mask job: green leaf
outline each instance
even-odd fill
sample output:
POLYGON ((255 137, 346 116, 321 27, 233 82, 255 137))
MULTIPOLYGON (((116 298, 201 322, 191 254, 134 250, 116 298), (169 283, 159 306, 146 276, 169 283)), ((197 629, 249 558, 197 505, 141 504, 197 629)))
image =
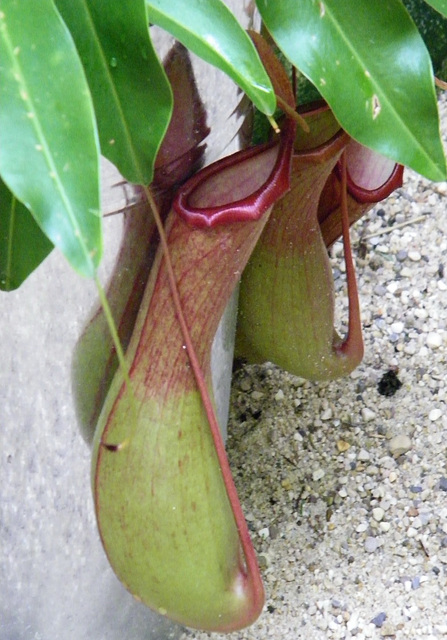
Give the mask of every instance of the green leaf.
POLYGON ((74 269, 83 275, 93 277, 101 257, 102 247, 101 220, 99 210, 99 151, 93 110, 87 84, 73 41, 51 0, 20 0, 1 0, 0 16, 0 174, 11 191, 32 213, 39 225, 50 239, 64 254, 74 269))
POLYGON ((431 5, 431 6, 446 17, 447 17, 447 0, 426 0, 427 4, 431 5))
POLYGON ((400 0, 377 0, 373 3, 354 0, 327 0, 319 2, 312 0, 284 0, 279 4, 266 0, 257 0, 258 7, 265 23, 278 45, 293 64, 314 83, 333 110, 342 127, 354 138, 363 144, 396 161, 411 167, 432 180, 441 180, 446 178, 445 159, 440 138, 437 106, 430 58, 422 39, 400 0))
POLYGON ((147 0, 149 18, 151 23, 156 24, 170 33, 189 49, 204 60, 225 72, 240 86, 259 110, 268 115, 273 115, 276 105, 276 101, 271 83, 252 42, 228 8, 221 0, 151 0, 147 0))
POLYGON ((172 111, 172 99, 170 87, 150 40, 147 13, 144 0, 78 0, 57 0, 57 5, 72 34, 85 68, 96 111, 102 153, 115 164, 126 179, 135 183, 148 184, 152 181, 154 160, 168 125, 172 111))
POLYGON ((18 288, 31 272, 43 261, 53 248, 52 244, 43 233, 26 207, 18 201, 1 179, 0 181, 0 290, 9 291, 18 288))

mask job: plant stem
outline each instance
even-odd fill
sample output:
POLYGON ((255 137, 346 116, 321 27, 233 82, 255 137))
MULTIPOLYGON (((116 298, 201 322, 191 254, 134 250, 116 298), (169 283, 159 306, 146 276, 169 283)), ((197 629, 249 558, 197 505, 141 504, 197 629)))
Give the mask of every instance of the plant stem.
POLYGON ((307 133, 311 132, 308 124, 304 118, 296 111, 291 107, 289 105, 280 95, 276 95, 278 106, 283 110, 286 115, 298 123, 301 128, 307 133))
POLYGON ((363 343, 360 308, 358 290, 352 254, 349 229, 350 225, 347 196, 347 181, 346 152, 344 151, 340 159, 341 169, 341 203, 342 233, 346 271, 348 294, 349 313, 348 328, 348 333, 346 338, 340 347, 342 353, 349 354, 351 358, 361 360, 363 356, 363 343))

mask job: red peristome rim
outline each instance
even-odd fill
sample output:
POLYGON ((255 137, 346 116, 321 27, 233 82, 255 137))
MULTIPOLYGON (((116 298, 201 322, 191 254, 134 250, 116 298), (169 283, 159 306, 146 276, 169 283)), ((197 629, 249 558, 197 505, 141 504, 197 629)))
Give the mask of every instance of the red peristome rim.
POLYGON ((295 122, 287 119, 284 123, 279 142, 272 142, 240 151, 210 165, 197 173, 180 188, 173 202, 174 209, 179 216, 188 223, 199 228, 209 228, 217 225, 238 222, 258 220, 266 210, 276 202, 290 187, 290 167, 296 128, 295 122), (199 184, 236 163, 247 161, 277 144, 279 145, 278 156, 269 177, 263 185, 245 198, 220 206, 204 208, 189 206, 189 198, 199 184))
MULTIPOLYGON (((348 171, 347 173, 347 185, 348 193, 360 204, 374 204, 388 197, 393 191, 402 186, 403 182, 403 176, 404 166, 396 163, 393 170, 387 180, 380 186, 374 189, 370 190, 365 189, 356 184, 352 179, 348 171)), ((340 164, 338 162, 335 169, 339 181, 341 178, 340 164)))

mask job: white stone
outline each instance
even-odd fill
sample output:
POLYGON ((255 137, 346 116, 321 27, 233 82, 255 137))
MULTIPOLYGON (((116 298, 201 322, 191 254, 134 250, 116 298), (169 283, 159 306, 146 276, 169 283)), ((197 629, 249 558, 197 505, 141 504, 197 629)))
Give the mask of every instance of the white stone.
POLYGON ((282 389, 279 389, 275 395, 274 397, 276 401, 280 401, 284 400, 284 393, 282 389))
POLYGON ((354 630, 358 625, 359 619, 359 613, 355 610, 351 615, 349 619, 346 624, 347 630, 350 631, 354 630))
POLYGON ((404 322, 400 321, 398 321, 391 324, 391 327, 390 327, 393 332, 399 334, 403 331, 405 327, 404 322))
POLYGON ((433 332, 429 332, 427 335, 426 342, 427 346, 432 349, 436 349, 440 347, 442 344, 442 336, 438 333, 433 332))
POLYGON ((440 409, 436 408, 436 409, 431 410, 429 414, 429 420, 431 421, 435 421, 439 419, 442 415, 442 411, 440 409))
POLYGON ((369 536, 371 537, 366 538, 364 545, 365 549, 368 553, 374 553, 376 550, 380 545, 379 540, 378 542, 377 538, 373 537, 369 536))
POLYGON ((367 407, 363 407, 361 411, 361 415, 364 422, 369 422, 373 420, 376 416, 376 413, 367 407))
POLYGON ((320 468, 313 471, 312 478, 314 481, 318 481, 322 479, 325 475, 325 471, 322 469, 320 468))
POLYGON ((398 289, 399 289, 400 285, 399 283, 395 281, 391 281, 387 286, 386 288, 389 293, 394 294, 395 294, 398 289))
POLYGON ((377 507, 372 510, 373 519, 379 522, 383 519, 385 513, 383 509, 381 507, 377 507))
POLYGON ((417 517, 414 518, 412 522, 412 526, 414 529, 418 529, 422 527, 422 523, 421 518, 417 516, 417 517))
POLYGON ((389 442, 389 446, 390 452, 394 457, 398 457, 403 454, 409 451, 412 447, 412 442, 410 438, 405 434, 400 434, 393 437, 389 442))

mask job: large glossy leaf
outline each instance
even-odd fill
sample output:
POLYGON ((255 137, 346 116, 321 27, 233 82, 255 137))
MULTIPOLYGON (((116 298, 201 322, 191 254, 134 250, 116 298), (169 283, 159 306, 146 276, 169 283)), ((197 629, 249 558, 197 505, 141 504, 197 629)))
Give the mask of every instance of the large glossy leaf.
POLYGON ((154 160, 168 125, 172 110, 172 98, 168 81, 153 48, 149 35, 148 19, 144 0, 78 0, 57 0, 57 5, 73 36, 85 68, 96 111, 102 153, 115 164, 126 179, 135 183, 148 184, 152 181, 154 160))
POLYGON ((319 2, 312 0, 284 0, 279 4, 267 0, 256 0, 263 20, 279 46, 292 63, 296 66, 313 82, 330 105, 343 128, 358 141, 434 180, 444 179, 446 175, 445 160, 440 139, 437 108, 430 58, 422 39, 400 0, 377 0, 373 2, 354 0, 326 0, 319 2))
POLYGON ((270 80, 261 63, 252 42, 228 8, 221 0, 151 0, 147 0, 149 20, 169 32, 189 49, 206 61, 227 73, 246 93, 259 110, 268 115, 274 114, 276 102, 270 80))
POLYGON ((73 41, 51 0, 1 0, 0 12, 0 174, 15 196, 28 207, 48 237, 65 255, 75 269, 85 276, 94 276, 102 251, 101 219, 99 213, 99 151, 93 109, 83 70, 73 41))
POLYGON ((52 249, 53 245, 43 233, 26 207, 17 200, 0 178, 0 289, 8 291, 18 288, 29 274, 42 262, 52 249))
POLYGON ((439 12, 445 16, 447 17, 447 0, 426 0, 427 4, 429 4, 439 12))

